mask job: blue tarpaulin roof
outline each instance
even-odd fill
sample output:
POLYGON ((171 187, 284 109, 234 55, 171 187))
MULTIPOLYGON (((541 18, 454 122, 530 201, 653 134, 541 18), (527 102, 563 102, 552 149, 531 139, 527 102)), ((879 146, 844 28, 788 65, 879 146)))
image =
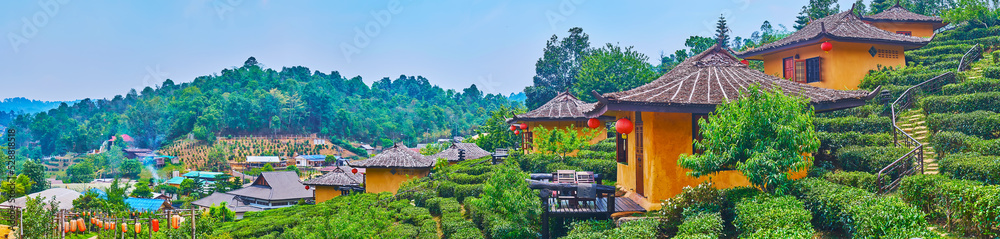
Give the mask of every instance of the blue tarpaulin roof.
POLYGON ((184 179, 187 179, 184 177, 175 177, 165 182, 168 184, 176 184, 178 185, 182 183, 184 179))
POLYGON ((219 172, 197 171, 192 171, 187 173, 186 173, 182 176, 190 178, 196 177, 205 178, 217 178, 221 175, 224 174, 219 172))
POLYGON ((128 197, 124 201, 131 209, 141 211, 155 211, 159 210, 162 206, 166 200, 158 199, 150 199, 138 198, 128 197))

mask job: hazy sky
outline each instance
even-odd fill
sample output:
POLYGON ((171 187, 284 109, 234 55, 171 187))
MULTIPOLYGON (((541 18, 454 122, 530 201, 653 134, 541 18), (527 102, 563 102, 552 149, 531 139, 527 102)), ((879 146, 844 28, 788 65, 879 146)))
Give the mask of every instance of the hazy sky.
MULTIPOLYGON (((734 35, 749 36, 765 20, 791 27, 799 10, 808 0, 599 1, 591 0, 536 1, 431 1, 427 0, 367 1, 289 1, 233 0, 124 1, 30 0, 0 2, 0 30, 6 41, 0 45, 0 98, 21 97, 43 100, 69 100, 87 98, 110 98, 134 88, 157 85, 168 78, 178 83, 191 81, 198 76, 219 73, 222 69, 241 65, 250 55, 269 68, 300 65, 323 72, 337 71, 348 77, 359 75, 368 83, 386 77, 396 78, 400 75, 420 75, 445 88, 464 88, 472 84, 489 93, 517 93, 531 83, 535 62, 541 55, 546 40, 554 33, 563 38, 570 27, 583 27, 594 47, 612 43, 634 47, 656 63, 661 52, 669 53, 682 48, 684 39, 692 35, 711 35, 719 14, 726 14, 734 35)), ((853 1, 843 0, 840 8, 848 9, 853 1)))

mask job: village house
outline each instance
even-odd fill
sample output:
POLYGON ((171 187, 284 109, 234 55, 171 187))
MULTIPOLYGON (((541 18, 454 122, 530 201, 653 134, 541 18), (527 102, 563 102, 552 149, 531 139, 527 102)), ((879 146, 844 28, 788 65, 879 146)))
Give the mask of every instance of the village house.
POLYGON ((254 181, 251 185, 228 192, 243 204, 259 208, 265 210, 292 206, 297 204, 301 200, 308 202, 313 201, 313 196, 311 191, 306 189, 295 172, 287 171, 275 171, 271 172, 263 172, 254 181))
MULTIPOLYGON (((579 131, 588 127, 588 121, 590 118, 586 117, 583 112, 593 108, 596 103, 587 103, 580 100, 568 92, 562 92, 541 106, 524 114, 514 115, 514 117, 507 120, 516 130, 520 130, 522 135, 522 149, 530 149, 534 138, 531 129, 541 126, 550 129, 558 128, 563 129, 570 127, 579 131), (522 126, 527 126, 527 128, 522 128, 522 126)), ((596 143, 607 138, 605 123, 602 123, 613 119, 613 117, 603 116, 595 118, 602 121, 596 129, 600 132, 598 136, 592 139, 590 143, 596 143)))
POLYGON ((920 24, 933 24, 935 23, 913 21, 904 25, 894 25, 897 21, 881 23, 904 15, 909 16, 916 15, 901 13, 906 10, 898 7, 887 13, 872 15, 867 21, 879 24, 883 29, 867 23, 860 17, 852 13, 853 9, 812 21, 802 29, 783 39, 735 54, 745 59, 763 61, 764 73, 797 82, 830 89, 851 90, 857 89, 865 75, 871 70, 876 70, 882 67, 906 67, 904 51, 922 47, 931 41, 931 38, 920 37, 926 35, 920 24), (911 36, 907 32, 918 34, 911 36))
MULTIPOLYGON (((694 153, 693 141, 700 138, 698 120, 704 118, 720 104, 737 99, 742 91, 755 84, 760 84, 762 88, 778 87, 786 94, 807 97, 816 111, 828 111, 861 106, 880 91, 843 91, 816 87, 777 78, 750 68, 731 55, 729 50, 716 45, 703 52, 686 60, 659 78, 645 85, 626 91, 595 95, 599 102, 587 115, 596 116, 608 115, 631 122, 635 130, 628 135, 616 134, 618 168, 617 181, 618 186, 629 192, 627 196, 647 209, 654 210, 660 207, 659 202, 679 194, 684 186, 693 186, 706 181, 708 177, 696 178, 686 175, 689 170, 680 167, 677 162, 681 155, 694 153)), ((737 170, 721 172, 710 177, 718 188, 727 188, 749 185, 748 179, 737 170)), ((799 178, 805 176, 805 171, 795 173, 794 177, 799 178)))
POLYGON ((392 147, 386 149, 380 153, 370 158, 363 160, 349 161, 347 165, 357 168, 363 168, 366 170, 364 183, 366 192, 371 193, 390 192, 395 194, 402 182, 414 178, 420 178, 428 175, 436 161, 411 150, 404 145, 398 143, 392 147))
POLYGON ((493 154, 479 147, 474 143, 454 143, 446 149, 429 157, 432 159, 436 160, 440 158, 446 159, 451 165, 465 160, 474 159, 479 159, 489 157, 493 154))
POLYGON ((321 167, 325 165, 326 155, 300 155, 293 158, 295 161, 294 165, 301 167, 305 167, 309 166, 314 167, 321 167))
POLYGON ((228 193, 220 192, 214 192, 214 193, 204 198, 192 202, 193 205, 198 206, 202 210, 209 210, 210 207, 222 205, 224 203, 229 210, 233 211, 237 220, 242 219, 246 212, 259 211, 263 211, 263 209, 244 204, 242 200, 237 200, 236 196, 228 193))
POLYGON ((872 15, 864 16, 861 18, 864 22, 881 29, 899 34, 928 38, 933 37, 936 30, 946 25, 940 17, 920 15, 909 11, 898 3, 893 6, 880 13, 872 15))
POLYGON ((337 196, 345 195, 351 192, 362 192, 365 190, 359 186, 364 182, 363 173, 346 166, 334 167, 332 171, 316 178, 310 179, 302 184, 312 187, 313 192, 316 203, 321 203, 331 199, 337 196))

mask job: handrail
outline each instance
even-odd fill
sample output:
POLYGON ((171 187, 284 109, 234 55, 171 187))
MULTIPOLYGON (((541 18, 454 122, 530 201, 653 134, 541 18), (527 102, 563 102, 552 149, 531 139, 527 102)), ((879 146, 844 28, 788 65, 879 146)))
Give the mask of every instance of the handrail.
MULTIPOLYGON (((955 80, 955 73, 950 71, 913 86, 904 91, 894 102, 890 104, 893 130, 894 146, 901 146, 899 134, 905 136, 903 144, 909 147, 914 147, 913 149, 885 167, 878 172, 876 182, 879 193, 884 193, 896 189, 899 185, 903 177, 915 173, 916 169, 912 164, 916 161, 921 173, 924 173, 924 165, 923 161, 924 151, 924 145, 903 130, 898 125, 898 112, 906 109, 913 105, 916 93, 935 92, 941 89, 943 85, 949 84, 955 80), (886 185, 885 183, 886 178, 895 178, 886 185)), ((976 61, 982 56, 982 48, 978 43, 963 55, 957 68, 956 72, 960 72, 968 69, 969 63, 976 61)))

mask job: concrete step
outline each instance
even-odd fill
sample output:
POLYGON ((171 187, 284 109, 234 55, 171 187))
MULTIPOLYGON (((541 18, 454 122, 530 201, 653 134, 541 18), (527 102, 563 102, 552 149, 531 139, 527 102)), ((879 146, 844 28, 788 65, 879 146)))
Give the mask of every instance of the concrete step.
POLYGON ((938 171, 929 171, 925 170, 924 174, 939 174, 938 171))

